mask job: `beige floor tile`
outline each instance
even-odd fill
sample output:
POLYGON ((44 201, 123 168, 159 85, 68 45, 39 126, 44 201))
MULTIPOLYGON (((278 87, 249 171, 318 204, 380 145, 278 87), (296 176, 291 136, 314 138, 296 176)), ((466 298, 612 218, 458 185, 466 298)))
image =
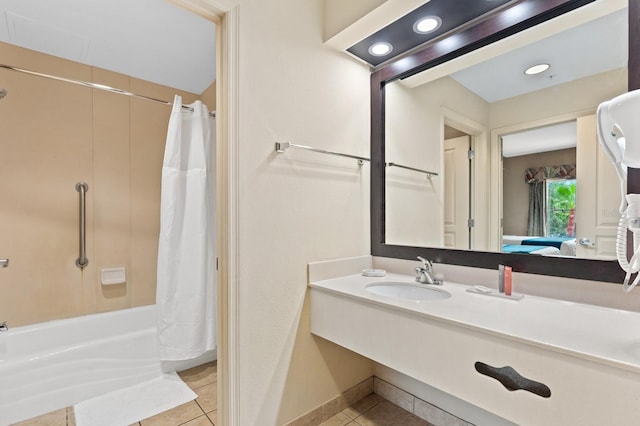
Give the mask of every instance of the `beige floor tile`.
POLYGON ((182 372, 178 373, 184 382, 193 390, 208 384, 216 383, 217 379, 217 362, 213 361, 190 369, 182 372))
POLYGON ((214 384, 210 384, 199 388, 194 389, 194 391, 198 396, 196 401, 205 413, 211 412, 217 409, 217 389, 214 384))
POLYGON ((216 425, 218 420, 217 410, 216 410, 212 412, 207 414, 207 415, 213 424, 216 425))
POLYGON ((351 406, 341 412, 346 415, 352 419, 356 418, 383 401, 385 400, 378 395, 374 394, 370 394, 362 399, 351 406))
POLYGON ((353 421, 352 420, 349 416, 348 416, 342 413, 339 413, 320 424, 320 426, 344 426, 353 421))
POLYGON ((147 419, 145 419, 140 422, 142 426, 173 426, 180 425, 187 422, 202 416, 204 412, 194 400, 173 409, 164 412, 147 419))
POLYGON ((182 426, 209 426, 214 425, 206 415, 202 416, 197 418, 181 425, 182 426))
POLYGON ((431 424, 407 411, 386 401, 385 401, 378 404, 354 420, 361 426, 395 426, 399 425, 406 426, 431 426, 431 424))
POLYGON ((15 426, 67 426, 67 409, 61 409, 56 411, 15 424, 15 426))

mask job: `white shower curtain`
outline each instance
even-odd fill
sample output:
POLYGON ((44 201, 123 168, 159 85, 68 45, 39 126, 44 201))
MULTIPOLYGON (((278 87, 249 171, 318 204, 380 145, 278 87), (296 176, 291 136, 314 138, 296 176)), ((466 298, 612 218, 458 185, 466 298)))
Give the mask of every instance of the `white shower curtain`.
POLYGON ((181 97, 176 95, 169 123, 162 172, 161 210, 157 273, 158 336, 161 360, 182 360, 194 358, 216 347, 216 283, 215 222, 215 120, 209 117, 207 107, 199 101, 192 104, 193 112, 183 109, 181 97))

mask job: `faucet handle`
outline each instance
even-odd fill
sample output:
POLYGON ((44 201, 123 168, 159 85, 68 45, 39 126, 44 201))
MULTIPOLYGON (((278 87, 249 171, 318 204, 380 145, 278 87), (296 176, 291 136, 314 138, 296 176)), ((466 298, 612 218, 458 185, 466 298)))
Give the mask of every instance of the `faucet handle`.
POLYGON ((418 261, 419 260, 423 263, 423 267, 427 270, 431 270, 433 265, 431 261, 420 256, 417 256, 418 261))

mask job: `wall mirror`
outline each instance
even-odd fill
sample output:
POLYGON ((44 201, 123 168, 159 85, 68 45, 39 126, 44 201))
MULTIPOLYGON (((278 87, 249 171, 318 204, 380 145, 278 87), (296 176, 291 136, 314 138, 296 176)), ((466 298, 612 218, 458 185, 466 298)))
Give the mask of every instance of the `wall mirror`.
POLYGON ((625 1, 526 1, 516 2, 480 22, 437 41, 412 54, 377 68, 372 75, 372 251, 374 255, 412 259, 419 255, 431 257, 436 262, 490 268, 504 262, 523 272, 616 282, 623 278, 615 259, 615 240, 620 192, 616 174, 598 148, 594 115, 598 104, 627 91, 628 83, 632 79, 626 63, 634 63, 627 22, 633 22, 636 9, 625 1), (525 75, 525 68, 544 63, 551 67, 537 75, 525 75), (528 200, 542 197, 539 208, 528 200), (517 15, 516 23, 508 21, 517 15))

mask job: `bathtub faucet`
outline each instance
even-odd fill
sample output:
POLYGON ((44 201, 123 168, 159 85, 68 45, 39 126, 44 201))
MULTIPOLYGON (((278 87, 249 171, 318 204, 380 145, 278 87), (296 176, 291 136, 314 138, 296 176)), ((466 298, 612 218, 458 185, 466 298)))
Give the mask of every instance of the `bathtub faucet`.
POLYGON ((4 332, 8 331, 8 327, 5 321, 1 322, 0 323, 0 332, 4 332))

